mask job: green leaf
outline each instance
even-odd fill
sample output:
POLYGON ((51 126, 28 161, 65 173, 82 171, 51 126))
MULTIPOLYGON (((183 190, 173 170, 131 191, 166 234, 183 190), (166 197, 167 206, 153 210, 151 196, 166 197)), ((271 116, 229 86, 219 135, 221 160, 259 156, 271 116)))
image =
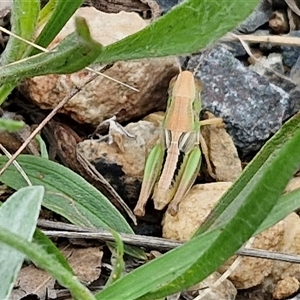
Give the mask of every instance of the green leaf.
POLYGON ((95 300, 95 299, 91 292, 83 285, 80 282, 76 276, 74 276, 72 272, 62 266, 61 262, 57 261, 56 257, 46 252, 43 248, 36 244, 29 242, 25 239, 11 231, 1 226, 0 227, 0 241, 5 244, 17 250, 12 252, 18 253, 22 253, 34 263, 48 272, 52 276, 57 279, 59 283, 69 289, 74 299, 81 300, 95 300))
POLYGON ((97 294, 98 299, 108 299, 116 297, 120 292, 128 289, 129 282, 135 277, 135 286, 141 286, 141 289, 129 290, 124 299, 156 299, 182 290, 202 280, 221 265, 230 257, 252 236, 274 207, 287 183, 300 164, 300 154, 298 146, 300 142, 300 113, 291 119, 270 139, 251 163, 244 171, 239 179, 222 199, 232 197, 227 208, 222 213, 218 220, 210 230, 195 237, 184 245, 180 247, 175 258, 174 253, 176 249, 162 256, 157 264, 153 261, 136 270, 110 286, 101 293, 97 294), (173 268, 169 264, 169 258, 173 257, 173 268), (207 235, 214 238, 206 240, 207 235), (159 264, 159 273, 156 270, 159 264), (147 280, 147 285, 142 284, 147 280), (148 275, 148 281, 144 276, 148 275))
MULTIPOLYGON (((148 57, 154 57, 174 55, 189 53, 196 51, 206 46, 219 38, 234 27, 248 15, 258 2, 258 0, 243 2, 243 10, 241 10, 237 2, 198 0, 187 0, 173 9, 167 14, 141 31, 111 45, 104 47, 95 42, 91 43, 90 38, 85 40, 85 43, 73 34, 64 39, 56 49, 56 52, 46 53, 35 56, 24 62, 19 62, 13 65, 1 68, 0 83, 16 80, 16 75, 18 79, 52 73, 60 74, 75 72, 87 66, 93 62, 99 63, 103 63, 148 57), (185 21, 181 22, 184 14, 185 21), (227 22, 222 22, 225 18, 227 22)), ((82 32, 87 29, 82 27, 78 32, 82 32)))
POLYGON ((9 119, 1 118, 0 119, 0 130, 8 131, 11 132, 19 130, 23 128, 25 124, 23 121, 17 121, 9 119))
POLYGON ((0 84, 11 81, 15 82, 21 79, 39 75, 72 73, 82 69, 93 62, 102 50, 102 46, 91 38, 85 19, 79 16, 76 20, 76 32, 67 36, 56 48, 47 53, 43 53, 35 55, 25 60, 1 67, 0 80, 0 84))
POLYGON ((281 196, 276 204, 270 213, 257 230, 255 234, 256 235, 263 231, 264 230, 272 226, 284 218, 292 212, 299 209, 300 207, 300 189, 297 189, 293 191, 288 193, 281 196))
MULTIPOLYGON (((22 238, 27 241, 31 241, 37 222, 44 193, 44 188, 41 186, 29 186, 21 189, 8 198, 6 202, 0 206, 0 223, 1 231, 8 232, 8 230, 12 233, 17 233, 22 238)), ((23 262, 24 254, 21 253, 2 243, 0 243, 0 263, 1 267, 0 278, 0 299, 8 299, 14 284, 15 280, 23 262)), ((12 246, 15 244, 11 238, 10 245, 12 246)))
POLYGON ((111 231, 113 236, 116 242, 116 245, 115 250, 112 251, 112 262, 113 268, 111 272, 110 276, 107 282, 106 281, 106 286, 107 286, 119 279, 123 274, 125 270, 125 265, 123 257, 124 255, 124 245, 119 235, 116 231, 112 230, 111 231))
POLYGON ((37 141, 39 145, 41 156, 42 157, 48 159, 49 159, 49 157, 46 144, 44 140, 43 139, 40 134, 37 134, 35 138, 37 141))
MULTIPOLYGON (((133 233, 129 225, 123 217, 107 198, 103 196, 100 192, 81 177, 69 169, 59 164, 44 158, 27 155, 20 155, 17 161, 24 170, 34 185, 42 185, 46 188, 43 206, 63 216, 74 224, 96 228, 100 228, 107 229, 112 228, 118 232, 133 233)), ((15 168, 14 166, 10 166, 0 178, 2 182, 16 190, 26 185, 25 181, 15 168)), ((0 159, 0 168, 7 162, 7 158, 2 156, 0 159)))
MULTIPOLYGON (((15 34, 27 40, 31 41, 35 30, 35 26, 38 16, 40 8, 40 1, 36 0, 30 0, 26 1, 22 0, 14 0, 13 3, 11 15, 11 22, 12 26, 11 31, 15 34)), ((18 60, 22 58, 28 47, 28 44, 23 41, 12 36, 10 36, 9 40, 1 56, 1 65, 6 65, 10 63, 18 60)), ((15 83, 9 83, 5 82, 0 88, 0 105, 4 102, 7 97, 15 87, 15 83)))
MULTIPOLYGON (((104 195, 103 195, 94 187, 81 177, 66 167, 44 158, 27 155, 20 155, 17 160, 26 173, 33 184, 38 185, 44 185, 46 190, 43 205, 47 208, 63 216, 71 222, 71 223, 86 227, 94 228, 113 229, 119 232, 128 233, 134 233, 130 226, 119 212, 104 195)), ((0 181, 17 190, 19 188, 27 185, 25 181, 14 166, 10 166, 0 178, 0 181)), ((126 253, 140 258, 144 258, 144 252, 138 248, 126 246, 126 253)), ((7 162, 7 158, 2 156, 0 159, 0 169, 7 162)))
POLYGON ((48 253, 51 257, 55 259, 56 263, 60 263, 61 266, 72 274, 74 275, 73 271, 69 265, 66 259, 63 255, 50 239, 45 235, 38 229, 37 228, 34 234, 32 242, 38 246, 39 247, 43 248, 44 251, 48 253))
MULTIPOLYGON (((35 31, 35 26, 38 16, 40 9, 40 1, 36 0, 26 0, 28 1, 20 0, 14 0, 13 3, 11 17, 11 25, 12 23, 11 31, 15 34, 27 40, 32 41, 33 35, 35 31)), ((10 36, 9 40, 1 57, 1 64, 5 65, 18 60, 22 58, 25 52, 28 47, 28 44, 12 36, 10 36)))
MULTIPOLYGON (((119 295, 122 295, 122 299, 130 300, 139 298, 147 292, 156 289, 179 275, 190 266, 194 264, 199 256, 203 255, 210 245, 216 238, 221 230, 215 230, 198 237, 194 240, 190 241, 183 246, 178 247, 140 267, 110 285, 101 292, 96 294, 96 299, 103 300, 118 299, 119 295)), ((202 267, 206 267, 204 263, 202 267)), ((177 289, 181 289, 179 285, 177 289)), ((158 299, 154 297, 150 299, 158 299)))
MULTIPOLYGON (((49 19, 42 31, 39 35, 35 42, 37 44, 41 46, 46 48, 56 36, 79 7, 83 4, 83 0, 53 0, 48 2, 41 12, 40 17, 41 19, 49 18, 49 19)), ((31 53, 30 56, 38 53, 40 51, 38 49, 34 49, 31 53)))
POLYGON ((96 59, 95 63, 104 63, 125 60, 154 57, 168 56, 172 55, 187 54, 198 51, 215 41, 236 26, 250 14, 258 3, 258 0, 242 1, 244 2, 234 1, 189 0, 187 0, 175 7, 164 16, 152 23, 144 29, 117 42, 106 47, 101 55, 96 59))

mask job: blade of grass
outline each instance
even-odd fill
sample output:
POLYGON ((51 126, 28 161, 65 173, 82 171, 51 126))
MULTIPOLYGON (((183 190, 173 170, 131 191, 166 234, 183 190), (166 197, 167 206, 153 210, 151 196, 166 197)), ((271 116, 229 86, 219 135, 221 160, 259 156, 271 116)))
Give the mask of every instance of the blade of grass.
MULTIPOLYGON (((82 4, 84 0, 56 0, 54 1, 49 1, 47 5, 43 9, 40 14, 40 16, 43 20, 45 17, 45 15, 50 15, 49 19, 45 26, 39 35, 35 42, 37 44, 45 48, 47 47, 60 31, 75 12, 82 4)), ((40 51, 36 49, 31 49, 30 56, 34 55, 40 52, 40 51)))

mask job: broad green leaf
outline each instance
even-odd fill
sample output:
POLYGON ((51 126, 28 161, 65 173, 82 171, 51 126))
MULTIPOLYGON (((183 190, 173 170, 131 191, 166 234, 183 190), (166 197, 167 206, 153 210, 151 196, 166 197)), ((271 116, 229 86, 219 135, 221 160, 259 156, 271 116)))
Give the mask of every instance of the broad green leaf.
MULTIPOLYGON (((97 294, 97 299, 111 299, 124 292, 128 287, 130 281, 135 277, 135 285, 142 288, 128 291, 124 299, 156 299, 182 290, 204 279, 221 265, 239 249, 256 231, 274 207, 287 183, 300 164, 300 153, 299 149, 300 137, 300 112, 285 124, 266 144, 242 174, 240 178, 233 186, 231 190, 235 191, 232 196, 229 207, 223 213, 219 222, 210 230, 195 237, 184 245, 180 247, 180 251, 175 249, 159 258, 159 264, 154 260, 121 279, 107 288, 101 293, 97 294), (174 267, 170 267, 169 260, 176 250, 178 254, 173 259, 174 267), (147 286, 143 284, 145 274, 148 274, 147 286), (205 240, 206 236, 212 234, 213 238, 205 240), (261 167, 255 167, 257 163, 261 167)), ((229 197, 230 191, 222 198, 229 197)))
POLYGON ((83 300, 95 300, 95 299, 91 292, 82 284, 80 282, 76 276, 66 268, 64 268, 60 261, 57 261, 57 257, 50 254, 37 244, 29 242, 21 236, 9 230, 2 226, 0 226, 0 242, 9 246, 15 250, 12 252, 18 253, 22 253, 24 255, 34 263, 45 270, 59 282, 62 286, 66 287, 70 291, 72 295, 72 299, 83 300))
POLYGON ((200 0, 187 0, 176 6, 165 15, 139 32, 106 47, 101 55, 96 59, 95 63, 102 63, 134 59, 175 55, 183 54, 187 54, 198 51, 215 41, 231 30, 247 17, 259 2, 258 0, 240 1, 222 1, 200 0))
POLYGON ((23 128, 25 124, 23 121, 18 121, 9 119, 1 118, 0 119, 0 130, 2 131, 4 131, 2 130, 11 132, 19 130, 23 128))
MULTIPOLYGON (((114 229, 118 232, 129 233, 134 233, 130 226, 119 212, 106 197, 101 194, 98 190, 81 177, 66 167, 44 158, 27 155, 20 155, 17 160, 26 173, 33 184, 38 185, 44 185, 46 190, 43 205, 47 208, 63 216, 71 222, 71 223, 92 228, 114 229)), ((19 188, 27 185, 25 181, 14 166, 10 166, 0 178, 0 181, 17 190, 19 188)), ((144 258, 144 252, 137 248, 126 246, 126 253, 140 258, 144 258)), ((7 161, 7 157, 0 157, 0 169, 7 161)))
POLYGON ((155 57, 184 54, 193 52, 205 47, 220 37, 233 28, 249 14, 258 2, 257 0, 243 2, 243 10, 240 9, 240 3, 232 1, 186 0, 143 30, 124 39, 106 47, 102 47, 94 41, 91 45, 82 44, 72 35, 62 41, 62 45, 57 47, 55 52, 40 54, 40 56, 34 56, 25 62, 21 62, 1 68, 0 79, 0 83, 11 81, 18 79, 52 73, 62 74, 75 72, 87 66, 93 62, 99 63, 103 63, 149 57, 155 57), (182 16, 184 16, 184 22, 182 22, 182 16), (227 22, 222 22, 225 18, 227 22), (76 46, 70 42, 76 43, 76 46))
MULTIPOLYGON (((5 203, 0 206, 0 223, 1 231, 8 232, 8 230, 12 233, 18 233, 18 235, 26 241, 31 241, 33 235, 35 230, 45 189, 41 186, 32 186, 28 187, 22 188, 9 197, 5 203)), ((25 255, 13 249, 4 243, 0 243, 0 264, 1 268, 0 277, 0 299, 8 299, 13 287, 15 280, 22 265, 24 257, 25 255)), ((14 245, 12 239, 10 246, 14 245)))
POLYGON ((102 46, 91 38, 85 19, 79 16, 76 20, 76 32, 69 35, 63 40, 61 41, 59 45, 50 52, 38 54, 28 58, 25 60, 8 65, 0 68, 0 84, 7 82, 15 82, 24 78, 38 75, 71 73, 82 69, 93 62, 102 50, 102 46))
MULTIPOLYGON (((96 228, 100 228, 107 229, 112 228, 118 232, 133 233, 129 225, 123 217, 107 198, 103 196, 100 192, 81 177, 69 169, 59 164, 44 158, 27 155, 20 155, 17 161, 27 174, 33 185, 43 185, 45 188, 45 193, 43 205, 49 209, 63 216, 74 224, 96 228)), ((15 168, 14 166, 10 166, 0 178, 2 182, 16 190, 27 185, 25 181, 15 168)), ((0 159, 0 169, 7 162, 7 158, 3 156, 0 159)))

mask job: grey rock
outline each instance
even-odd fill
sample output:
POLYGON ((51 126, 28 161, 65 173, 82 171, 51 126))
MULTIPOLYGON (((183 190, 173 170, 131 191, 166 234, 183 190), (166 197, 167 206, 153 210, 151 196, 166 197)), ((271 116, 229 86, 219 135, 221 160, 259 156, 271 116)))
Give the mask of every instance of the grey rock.
POLYGON ((262 0, 255 10, 251 13, 249 17, 240 24, 237 28, 237 30, 243 33, 251 33, 255 31, 258 28, 268 22, 270 17, 272 13, 271 4, 266 0, 262 0))
POLYGON ((230 52, 236 57, 240 57, 246 55, 247 53, 244 47, 240 42, 241 41, 231 41, 229 42, 222 42, 221 44, 230 52))
POLYGON ((201 55, 194 56, 188 63, 188 69, 194 71, 196 65, 200 65, 195 73, 197 78, 201 79, 204 86, 202 98, 203 108, 209 110, 217 116, 222 117, 227 126, 227 130, 233 139, 236 146, 245 154, 259 149, 267 139, 281 127, 283 121, 290 116, 293 111, 294 104, 288 93, 271 83, 265 78, 243 66, 230 52, 220 45, 213 49, 205 52, 201 55))
POLYGON ((292 90, 296 88, 297 86, 296 82, 295 82, 285 74, 284 68, 282 60, 282 54, 273 52, 267 56, 269 57, 263 57, 253 65, 250 65, 249 68, 250 70, 254 71, 260 75, 266 77, 269 81, 269 82, 274 84, 281 88, 288 93, 292 90))
MULTIPOLYGON (((283 62, 285 66, 292 68, 297 61, 300 55, 300 47, 288 46, 281 46, 282 53, 283 57, 283 62)), ((289 36, 300 37, 300 31, 292 31, 286 36, 289 36)))
POLYGON ((168 12, 172 7, 183 1, 184 0, 156 0, 156 1, 160 7, 162 14, 164 14, 168 12))
POLYGON ((299 56, 296 62, 293 66, 290 72, 290 77, 299 87, 300 85, 300 56, 299 56))

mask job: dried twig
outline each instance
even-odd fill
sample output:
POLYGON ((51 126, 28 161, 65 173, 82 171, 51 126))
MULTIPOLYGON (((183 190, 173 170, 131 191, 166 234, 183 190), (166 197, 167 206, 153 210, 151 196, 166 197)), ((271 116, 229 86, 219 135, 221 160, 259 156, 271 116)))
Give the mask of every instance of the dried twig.
MULTIPOLYGON (((114 241, 112 234, 106 230, 93 229, 60 222, 55 222, 44 220, 39 220, 38 225, 43 228, 52 228, 58 230, 45 230, 43 231, 47 236, 52 237, 81 238, 90 239, 99 239, 105 241, 114 241)), ((139 246, 151 249, 156 249, 162 251, 168 251, 184 244, 184 243, 167 239, 147 236, 120 233, 119 235, 124 243, 130 245, 139 246)), ((257 249, 242 248, 236 252, 237 255, 282 261, 293 263, 300 263, 300 255, 296 255, 257 249)))
POLYGON ((283 34, 282 36, 276 35, 264 35, 260 36, 254 35, 238 35, 230 33, 222 37, 221 41, 235 41, 240 39, 246 42, 257 43, 270 43, 276 45, 280 45, 295 46, 300 47, 300 38, 298 37, 284 36, 283 34))

